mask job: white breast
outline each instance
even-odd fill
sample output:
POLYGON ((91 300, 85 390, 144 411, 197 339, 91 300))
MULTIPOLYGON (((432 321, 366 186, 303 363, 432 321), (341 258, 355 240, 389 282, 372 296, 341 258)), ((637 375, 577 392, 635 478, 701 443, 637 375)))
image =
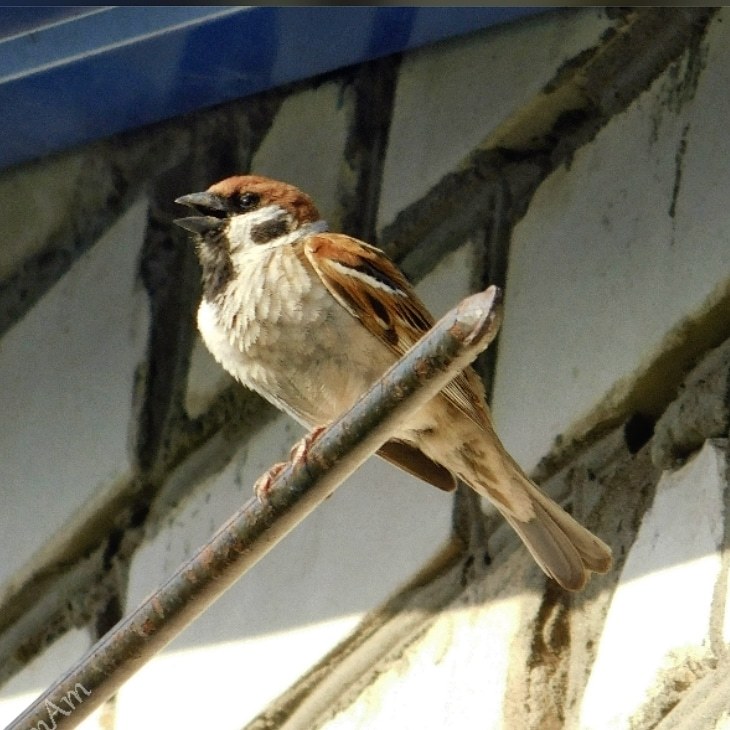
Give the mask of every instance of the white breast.
POLYGON ((223 305, 203 299, 198 312, 198 327, 207 346, 219 363, 237 379, 307 426, 325 424, 340 415, 394 360, 392 353, 349 314, 328 292, 315 273, 299 260, 288 246, 264 251, 253 250, 236 278, 237 285, 222 298, 223 305), (266 287, 249 283, 266 281, 266 287))

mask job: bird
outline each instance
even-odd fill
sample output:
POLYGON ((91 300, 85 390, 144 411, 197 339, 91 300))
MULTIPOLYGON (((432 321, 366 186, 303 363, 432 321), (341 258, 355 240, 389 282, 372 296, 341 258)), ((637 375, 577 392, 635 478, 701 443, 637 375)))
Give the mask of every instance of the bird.
MULTIPOLYGON (((218 363, 236 379, 316 434, 344 412, 433 326, 434 319, 399 268, 379 248, 343 233, 331 232, 311 197, 293 185, 254 174, 230 176, 201 192, 184 195, 174 201, 195 213, 173 222, 192 233, 202 272, 202 292, 196 322, 203 341, 218 363)), ((611 549, 558 505, 529 478, 504 447, 496 434, 480 377, 470 366, 405 422, 377 454, 403 470, 444 491, 454 490, 459 480, 490 501, 514 529, 544 573, 570 592, 584 588, 591 573, 608 573, 612 563, 611 549)))

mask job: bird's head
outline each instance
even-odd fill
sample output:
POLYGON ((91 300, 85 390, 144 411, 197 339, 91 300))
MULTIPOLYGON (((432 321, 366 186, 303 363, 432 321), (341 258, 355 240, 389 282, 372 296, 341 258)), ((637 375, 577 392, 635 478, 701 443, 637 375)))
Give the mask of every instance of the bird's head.
POLYGON ((176 224, 196 235, 197 252, 203 267, 204 278, 212 292, 218 293, 235 274, 241 262, 254 250, 268 249, 293 243, 300 235, 325 230, 326 226, 311 198, 293 185, 256 175, 228 177, 213 185, 205 192, 193 193, 177 198, 175 202, 190 208, 197 214, 175 220, 176 224))
POLYGON ((232 248, 265 245, 295 231, 303 226, 320 221, 320 215, 311 198, 294 186, 261 176, 247 175, 230 177, 211 186, 207 191, 185 195, 174 201, 194 210, 198 215, 177 219, 176 224, 200 236, 204 242, 219 242, 223 236, 232 248))

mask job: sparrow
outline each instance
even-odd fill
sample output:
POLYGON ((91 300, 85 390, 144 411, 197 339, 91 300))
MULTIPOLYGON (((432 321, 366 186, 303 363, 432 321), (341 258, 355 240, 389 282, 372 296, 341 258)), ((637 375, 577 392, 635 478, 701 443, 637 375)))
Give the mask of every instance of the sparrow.
MULTIPOLYGON (((379 248, 346 235, 330 232, 311 198, 293 185, 254 175, 232 176, 201 192, 182 196, 174 202, 191 208, 195 215, 174 221, 193 235, 202 271, 202 296, 196 318, 201 337, 217 362, 236 379, 308 428, 320 428, 338 418, 397 360, 429 330, 435 321, 399 268, 379 248)), ((505 449, 495 433, 481 380, 472 368, 467 368, 436 396, 400 426, 396 434, 377 453, 386 460, 442 490, 454 490, 458 479, 492 502, 517 533, 542 570, 566 590, 582 589, 591 572, 606 573, 612 564, 611 549, 540 490, 505 449)))

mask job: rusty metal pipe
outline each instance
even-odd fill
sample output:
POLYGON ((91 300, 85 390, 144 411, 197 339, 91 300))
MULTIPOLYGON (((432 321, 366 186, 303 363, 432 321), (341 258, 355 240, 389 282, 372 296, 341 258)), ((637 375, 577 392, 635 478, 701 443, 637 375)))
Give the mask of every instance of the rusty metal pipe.
POLYGON ((132 675, 185 628, 315 508, 391 436, 400 421, 432 398, 494 339, 501 321, 501 292, 495 286, 469 297, 448 313, 345 414, 327 428, 309 448, 305 462, 291 463, 274 479, 266 504, 253 498, 235 513, 202 548, 134 611, 110 630, 84 657, 9 725, 7 730, 53 727, 62 730, 74 727, 112 695, 132 675))

